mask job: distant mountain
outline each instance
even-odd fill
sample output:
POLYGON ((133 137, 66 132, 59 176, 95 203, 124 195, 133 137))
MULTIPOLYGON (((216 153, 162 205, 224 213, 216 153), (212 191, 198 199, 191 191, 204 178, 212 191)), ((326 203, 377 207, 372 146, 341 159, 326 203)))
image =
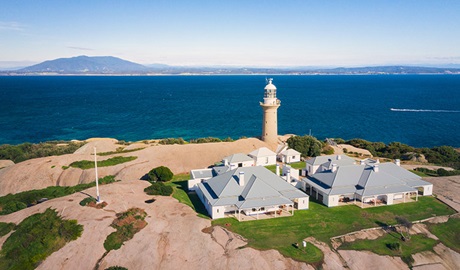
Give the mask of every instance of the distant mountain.
POLYGON ((76 56, 78 57, 66 58, 61 58, 47 61, 28 67, 19 70, 16 72, 25 73, 47 73, 70 74, 114 74, 137 73, 144 73, 149 69, 142 65, 111 56, 87 57, 89 56, 76 56))
POLYGON ((164 64, 151 64, 146 66, 110 56, 93 57, 83 56, 56 59, 47 61, 31 66, 17 70, 0 71, 0 75, 31 75, 73 74, 75 75, 84 74, 107 75, 115 74, 148 75, 235 75, 241 74, 254 75, 258 74, 263 75, 277 74, 284 75, 367 75, 390 74, 460 74, 460 68, 449 67, 391 66, 349 67, 342 67, 334 68, 305 66, 289 67, 251 67, 219 66, 172 66, 164 64))

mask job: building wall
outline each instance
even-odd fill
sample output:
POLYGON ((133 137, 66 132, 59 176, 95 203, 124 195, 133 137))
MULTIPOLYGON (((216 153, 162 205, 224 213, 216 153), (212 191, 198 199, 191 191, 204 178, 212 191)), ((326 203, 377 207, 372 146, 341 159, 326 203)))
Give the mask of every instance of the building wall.
POLYGON ((432 184, 430 185, 423 186, 423 196, 431 196, 433 191, 433 186, 432 184))
POLYGON ((225 212, 225 206, 213 206, 212 209, 211 218, 213 219, 224 218, 225 212))
POLYGON ((276 155, 271 155, 273 156, 260 157, 256 157, 250 156, 254 158, 255 162, 255 166, 262 166, 275 165, 276 163, 276 155))
POLYGON ((212 219, 212 208, 210 204, 207 200, 203 193, 202 192, 199 188, 196 188, 196 192, 201 201, 205 207, 208 213, 211 217, 212 219))
POLYGON ((283 155, 283 162, 285 163, 289 163, 300 162, 300 155, 291 156, 283 155))
POLYGON ((307 163, 306 166, 307 172, 308 170, 308 175, 312 175, 316 173, 317 171, 318 173, 318 170, 320 166, 321 165, 316 165, 314 166, 310 164, 307 163))
POLYGON ((297 201, 297 209, 300 210, 308 209, 309 207, 309 197, 301 197, 303 198, 298 198, 297 201))
MULTIPOLYGON (((248 161, 242 162, 242 167, 247 167, 254 166, 254 161, 252 160, 250 161, 248 161)), ((239 163, 230 163, 229 165, 231 170, 238 168, 239 163)))
POLYGON ((188 180, 188 190, 192 191, 196 191, 198 188, 197 189, 197 184, 202 182, 202 179, 192 179, 188 180))
POLYGON ((339 201, 340 195, 331 195, 323 194, 323 204, 324 204, 329 207, 339 206, 339 201))

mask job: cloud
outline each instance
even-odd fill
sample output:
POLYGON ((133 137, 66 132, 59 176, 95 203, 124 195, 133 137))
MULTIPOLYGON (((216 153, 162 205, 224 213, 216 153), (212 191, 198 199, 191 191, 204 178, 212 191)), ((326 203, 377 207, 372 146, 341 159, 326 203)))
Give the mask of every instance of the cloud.
POLYGON ((0 31, 22 31, 24 30, 24 26, 17 22, 8 22, 0 21, 0 31))
POLYGON ((72 49, 76 50, 89 51, 93 51, 94 49, 82 47, 74 46, 68 46, 66 47, 72 49))

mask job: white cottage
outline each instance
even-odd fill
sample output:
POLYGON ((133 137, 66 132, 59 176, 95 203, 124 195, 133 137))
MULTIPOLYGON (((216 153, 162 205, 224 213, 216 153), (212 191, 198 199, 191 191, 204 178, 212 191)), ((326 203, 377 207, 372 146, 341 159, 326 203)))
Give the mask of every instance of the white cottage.
POLYGON ((293 149, 286 149, 279 154, 279 158, 283 163, 287 163, 287 164, 291 163, 300 162, 301 160, 301 153, 293 149))
POLYGON ((266 147, 262 147, 260 148, 255 150, 248 154, 249 156, 253 158, 255 166, 262 166, 275 165, 276 163, 276 153, 272 151, 266 147))

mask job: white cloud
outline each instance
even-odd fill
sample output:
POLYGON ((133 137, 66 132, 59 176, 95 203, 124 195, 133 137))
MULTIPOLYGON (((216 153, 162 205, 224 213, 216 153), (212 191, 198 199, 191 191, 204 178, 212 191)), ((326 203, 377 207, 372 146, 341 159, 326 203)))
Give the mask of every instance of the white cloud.
POLYGON ((24 30, 24 26, 17 22, 8 22, 0 21, 0 31, 22 31, 24 30))

